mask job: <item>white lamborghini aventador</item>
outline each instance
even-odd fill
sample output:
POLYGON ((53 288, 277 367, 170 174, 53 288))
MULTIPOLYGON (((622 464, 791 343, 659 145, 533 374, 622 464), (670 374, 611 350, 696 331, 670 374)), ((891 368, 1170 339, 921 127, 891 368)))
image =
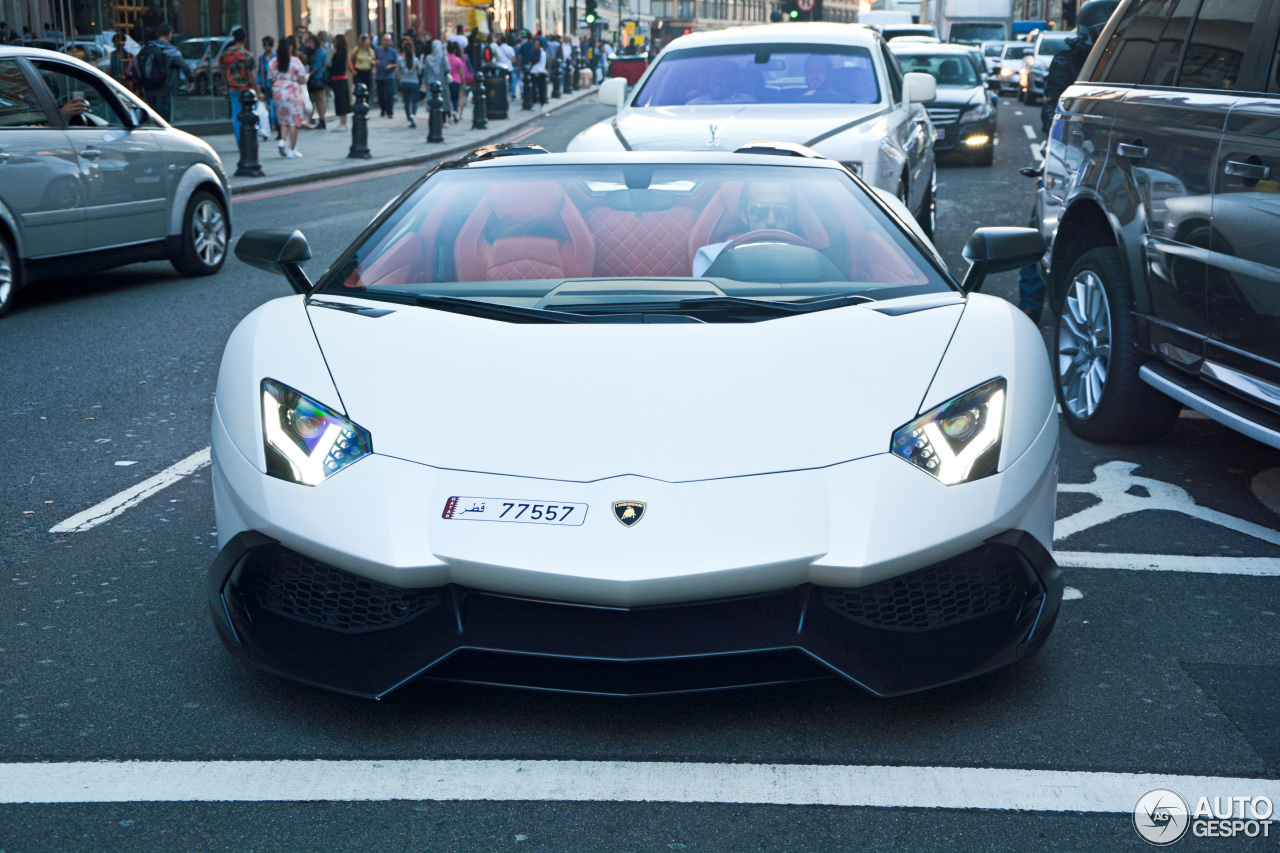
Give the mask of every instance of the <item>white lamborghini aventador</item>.
POLYGON ((233 331, 220 367, 212 429, 219 554, 209 574, 209 599, 217 631, 232 654, 283 677, 376 698, 418 677, 613 694, 711 689, 840 675, 881 697, 927 689, 1008 665, 1041 647, 1061 603, 1061 577, 1051 557, 1058 433, 1050 368, 1038 330, 1007 302, 975 293, 985 274, 1034 262, 1044 245, 1031 229, 979 229, 966 248, 971 270, 957 283, 903 206, 837 163, 782 144, 758 143, 733 153, 548 154, 533 146, 490 147, 432 171, 393 202, 313 285, 301 267, 311 254, 300 232, 249 231, 235 249, 241 261, 285 274, 299 294, 262 305, 233 331))

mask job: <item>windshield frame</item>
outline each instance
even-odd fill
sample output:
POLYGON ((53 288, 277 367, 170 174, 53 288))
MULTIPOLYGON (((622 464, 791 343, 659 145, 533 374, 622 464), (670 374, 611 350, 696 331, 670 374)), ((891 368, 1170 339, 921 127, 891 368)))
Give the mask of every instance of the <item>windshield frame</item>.
MULTIPOLYGON (((394 199, 362 230, 319 277, 304 296, 308 305, 313 298, 336 297, 363 299, 384 304, 397 300, 383 298, 371 289, 338 288, 345 269, 356 260, 359 251, 389 220, 399 215, 404 205, 411 202, 423 186, 441 174, 461 169, 476 170, 529 168, 532 164, 519 157, 481 163, 469 163, 460 160, 437 164, 394 199)), ((963 297, 965 293, 960 282, 947 266, 936 249, 921 237, 913 223, 909 223, 880 193, 843 164, 824 160, 819 163, 804 161, 779 162, 764 155, 743 155, 742 165, 756 165, 777 168, 819 168, 837 171, 853 185, 867 203, 891 223, 916 252, 912 260, 938 277, 951 294, 963 297)), ((718 157, 701 162, 670 154, 666 157, 646 157, 636 160, 637 165, 670 166, 738 165, 732 161, 718 157)), ((566 162, 557 158, 556 165, 584 165, 594 163, 631 165, 631 157, 626 161, 601 160, 593 157, 587 162, 566 162)), ((927 291, 918 295, 940 295, 936 292, 927 291)))

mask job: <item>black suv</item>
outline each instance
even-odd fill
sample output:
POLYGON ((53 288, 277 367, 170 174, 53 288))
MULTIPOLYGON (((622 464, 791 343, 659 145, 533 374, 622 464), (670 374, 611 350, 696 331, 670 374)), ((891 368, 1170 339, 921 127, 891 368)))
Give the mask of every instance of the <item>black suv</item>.
POLYGON ((1071 430, 1097 441, 1151 441, 1167 432, 1183 404, 1271 446, 1280 447, 1280 58, 1280 2, 1264 0, 1124 0, 1096 44, 1076 84, 1063 95, 1051 133, 1037 209, 1041 230, 1052 245, 1043 263, 1050 304, 1058 312, 1054 358, 1059 400, 1071 430))

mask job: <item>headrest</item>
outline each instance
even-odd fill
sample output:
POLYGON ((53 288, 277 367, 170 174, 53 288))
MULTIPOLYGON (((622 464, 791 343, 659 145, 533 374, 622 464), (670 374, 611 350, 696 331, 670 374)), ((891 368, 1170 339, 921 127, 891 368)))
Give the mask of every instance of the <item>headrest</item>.
POLYGON ((497 218, 504 223, 533 222, 547 219, 558 211, 564 199, 564 191, 559 183, 548 182, 504 184, 501 188, 495 187, 488 192, 487 199, 497 218))

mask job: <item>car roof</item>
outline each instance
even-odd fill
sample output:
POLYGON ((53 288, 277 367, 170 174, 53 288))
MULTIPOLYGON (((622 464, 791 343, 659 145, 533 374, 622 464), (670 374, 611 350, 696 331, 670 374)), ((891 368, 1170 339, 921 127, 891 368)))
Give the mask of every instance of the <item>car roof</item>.
POLYGON ((810 157, 726 152, 678 151, 635 152, 631 151, 600 152, 536 153, 531 151, 517 156, 500 156, 483 159, 454 161, 451 165, 455 167, 461 166, 469 169, 513 166, 534 168, 558 165, 638 165, 714 165, 824 168, 845 171, 845 167, 836 161, 821 157, 810 157))
POLYGON ((59 59, 65 61, 80 62, 87 67, 93 67, 65 53, 33 47, 20 45, 12 45, 8 46, 0 46, 0 57, 6 57, 23 56, 34 59, 59 59))
POLYGON ((889 43, 890 50, 896 54, 921 54, 932 55, 937 54, 961 56, 969 53, 974 49, 967 46, 945 43, 903 42, 892 39, 889 43))
POLYGON ((847 44, 871 47, 880 39, 879 33, 869 27, 857 24, 838 24, 818 22, 793 22, 728 28, 722 30, 698 32, 682 36, 670 43, 666 50, 674 51, 703 46, 772 43, 818 43, 847 44))

